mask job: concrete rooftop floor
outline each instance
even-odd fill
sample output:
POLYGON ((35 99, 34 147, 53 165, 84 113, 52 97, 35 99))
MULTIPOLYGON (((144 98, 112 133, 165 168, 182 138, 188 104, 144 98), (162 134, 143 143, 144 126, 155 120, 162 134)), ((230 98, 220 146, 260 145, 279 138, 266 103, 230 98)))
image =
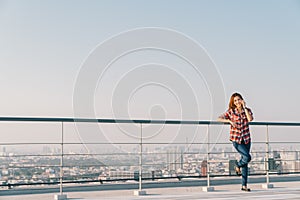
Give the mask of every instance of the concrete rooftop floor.
MULTIPOLYGON (((150 199, 175 200, 203 199, 216 200, 224 200, 235 199, 240 198, 244 200, 258 200, 262 199, 267 200, 293 200, 300 199, 300 182, 277 182, 273 184, 275 188, 267 189, 263 189, 261 184, 251 184, 247 186, 253 190, 250 192, 245 192, 240 190, 240 185, 225 185, 214 186, 214 191, 210 192, 203 192, 201 187, 189 187, 167 188, 159 188, 145 189, 147 195, 139 196, 133 196, 134 190, 115 190, 99 191, 77 192, 71 192, 65 193, 70 200, 97 200, 104 199, 127 200, 150 199)), ((53 200, 56 193, 49 193, 45 194, 19 195, 0 196, 0 200, 53 200)))

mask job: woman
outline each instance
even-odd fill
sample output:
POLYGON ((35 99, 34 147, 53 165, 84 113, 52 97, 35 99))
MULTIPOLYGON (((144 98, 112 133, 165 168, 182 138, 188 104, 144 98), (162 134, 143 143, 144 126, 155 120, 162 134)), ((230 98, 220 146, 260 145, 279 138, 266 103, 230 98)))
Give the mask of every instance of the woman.
POLYGON ((238 176, 242 175, 242 186, 241 190, 246 191, 251 191, 247 187, 248 171, 248 164, 251 160, 250 150, 251 144, 251 140, 249 127, 248 122, 253 121, 253 115, 251 109, 247 107, 245 102, 242 97, 239 93, 233 93, 230 99, 229 105, 229 109, 223 114, 218 118, 218 121, 231 123, 230 134, 230 140, 237 151, 241 155, 241 159, 236 163, 235 170, 238 176))

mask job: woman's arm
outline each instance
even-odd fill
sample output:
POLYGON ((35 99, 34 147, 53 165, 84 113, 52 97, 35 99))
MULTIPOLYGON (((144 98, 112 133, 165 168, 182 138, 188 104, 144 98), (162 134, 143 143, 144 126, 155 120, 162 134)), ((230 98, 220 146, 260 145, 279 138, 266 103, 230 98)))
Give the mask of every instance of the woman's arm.
POLYGON ((236 126, 235 122, 232 122, 232 121, 228 119, 224 119, 220 117, 219 116, 218 121, 222 122, 229 123, 234 127, 236 126))
POLYGON ((246 107, 244 107, 244 108, 246 115, 247 118, 250 123, 253 119, 252 115, 251 115, 246 107))
POLYGON ((246 107, 246 103, 243 99, 242 104, 242 105, 246 114, 246 115, 248 122, 251 122, 253 120, 253 116, 249 113, 249 111, 246 107))

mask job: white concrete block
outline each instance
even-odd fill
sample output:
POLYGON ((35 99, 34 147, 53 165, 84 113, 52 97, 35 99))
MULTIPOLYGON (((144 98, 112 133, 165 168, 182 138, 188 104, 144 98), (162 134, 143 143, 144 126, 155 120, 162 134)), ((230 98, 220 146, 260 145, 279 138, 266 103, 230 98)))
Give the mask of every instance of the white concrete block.
POLYGON ((212 186, 208 187, 202 187, 202 190, 205 192, 210 192, 214 191, 214 187, 210 187, 212 186))
POLYGON ((144 190, 135 190, 134 193, 135 196, 139 196, 146 195, 146 191, 144 190))
POLYGON ((265 189, 269 189, 274 187, 274 185, 272 184, 262 184, 262 188, 265 189))
POLYGON ((68 199, 66 194, 61 194, 63 195, 58 194, 60 195, 55 195, 54 198, 56 200, 67 200, 68 199))

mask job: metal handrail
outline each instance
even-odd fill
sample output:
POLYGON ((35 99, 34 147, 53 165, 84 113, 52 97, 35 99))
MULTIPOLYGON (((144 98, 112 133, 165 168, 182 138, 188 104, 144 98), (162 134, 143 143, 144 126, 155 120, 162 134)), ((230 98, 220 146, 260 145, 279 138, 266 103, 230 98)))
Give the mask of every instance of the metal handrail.
MULTIPOLYGON (((101 123, 128 123, 149 124, 176 124, 205 125, 230 124, 229 123, 216 121, 207 121, 203 120, 199 121, 195 120, 157 120, 135 119, 130 120, 126 119, 103 119, 81 118, 49 118, 29 117, 0 117, 0 121, 5 121, 26 122, 80 122, 101 123)), ((300 122, 259 122, 255 121, 257 122, 249 122, 249 125, 260 125, 281 126, 300 126, 300 122)))
MULTIPOLYGON (((131 120, 125 119, 102 119, 80 118, 55 118, 23 117, 0 117, 0 122, 58 122, 62 124, 62 135, 63 133, 63 124, 66 123, 78 122, 83 123, 125 123, 130 123, 141 124, 141 137, 142 139, 142 124, 165 124, 174 125, 178 124, 183 125, 208 125, 208 130, 210 125, 219 125, 230 124, 227 123, 216 121, 178 120, 155 120, 135 119, 131 120)), ((133 144, 140 144, 140 160, 139 187, 141 191, 141 180, 150 180, 154 178, 145 178, 141 176, 141 168, 143 164, 141 159, 143 155, 142 149, 142 145, 157 144, 170 144, 161 142, 163 143, 144 142, 141 140, 141 142, 127 143, 120 142, 115 144, 124 144, 128 145, 133 144)), ((0 145, 12 145, 45 144, 62 145, 62 151, 63 149, 63 145, 76 144, 111 144, 109 143, 96 142, 86 143, 82 142, 78 143, 71 142, 73 143, 64 142, 62 137, 62 142, 42 143, 0 143, 0 145)), ((300 126, 300 122, 250 122, 249 125, 260 126, 300 126)), ((192 178, 198 177, 199 178, 206 177, 208 180, 208 187, 209 185, 209 177, 232 176, 230 175, 217 175, 211 174, 208 167, 207 176, 178 176, 177 179, 193 177, 192 178)), ((99 182, 99 180, 73 181, 63 181, 62 178, 64 178, 63 174, 61 174, 61 180, 56 183, 60 183, 62 194, 62 184, 67 183, 78 183, 99 182)), ((18 183, 14 184, 0 185, 1 186, 7 186, 28 185, 45 184, 49 183, 41 182, 43 183, 18 183)), ((100 180, 101 183, 108 181, 116 181, 137 180, 128 178, 126 179, 100 180)), ((57 157, 61 156, 61 162, 63 162, 63 158, 70 155, 63 152, 60 154, 56 154, 57 157)), ((267 165, 267 169, 265 173, 251 174, 253 175, 269 175, 269 170, 267 165)), ((217 144, 209 142, 197 142, 192 144, 217 144)), ((261 153, 267 153, 266 159, 266 163, 268 166, 269 150, 261 153)), ((155 177, 155 179, 162 179, 175 178, 177 177, 155 177)), ((265 142, 257 142, 257 143, 269 145, 270 142, 268 140, 265 142)), ((62 167, 60 168, 67 166, 62 164, 59 165, 55 165, 55 167, 62 167)), ((300 172, 289 172, 289 174, 299 174, 300 172)), ((214 152, 207 152, 208 156, 214 154, 214 152)), ((184 143, 171 143, 174 144, 186 144, 184 143)), ((84 155, 95 155, 93 154, 81 154, 84 155)), ((287 142, 290 143, 300 143, 298 142, 287 142)), ((266 182, 269 183, 269 177, 266 182)), ((208 160, 207 165, 211 162, 208 160)), ((56 184, 52 182, 48 184, 56 184)), ((229 144, 227 143, 219 143, 222 144, 229 144)), ((33 156, 31 155, 23 155, 26 156, 33 156)), ((47 156, 54 156, 52 155, 44 155, 47 156)), ((72 156, 76 154, 69 154, 72 156)), ((94 154, 97 155, 103 155, 101 154, 94 154)), ((144 155, 148 155, 145 152, 144 155)), ((282 174, 286 174, 284 171, 282 174)), ((36 167, 41 167, 39 166, 33 166, 36 167)))

